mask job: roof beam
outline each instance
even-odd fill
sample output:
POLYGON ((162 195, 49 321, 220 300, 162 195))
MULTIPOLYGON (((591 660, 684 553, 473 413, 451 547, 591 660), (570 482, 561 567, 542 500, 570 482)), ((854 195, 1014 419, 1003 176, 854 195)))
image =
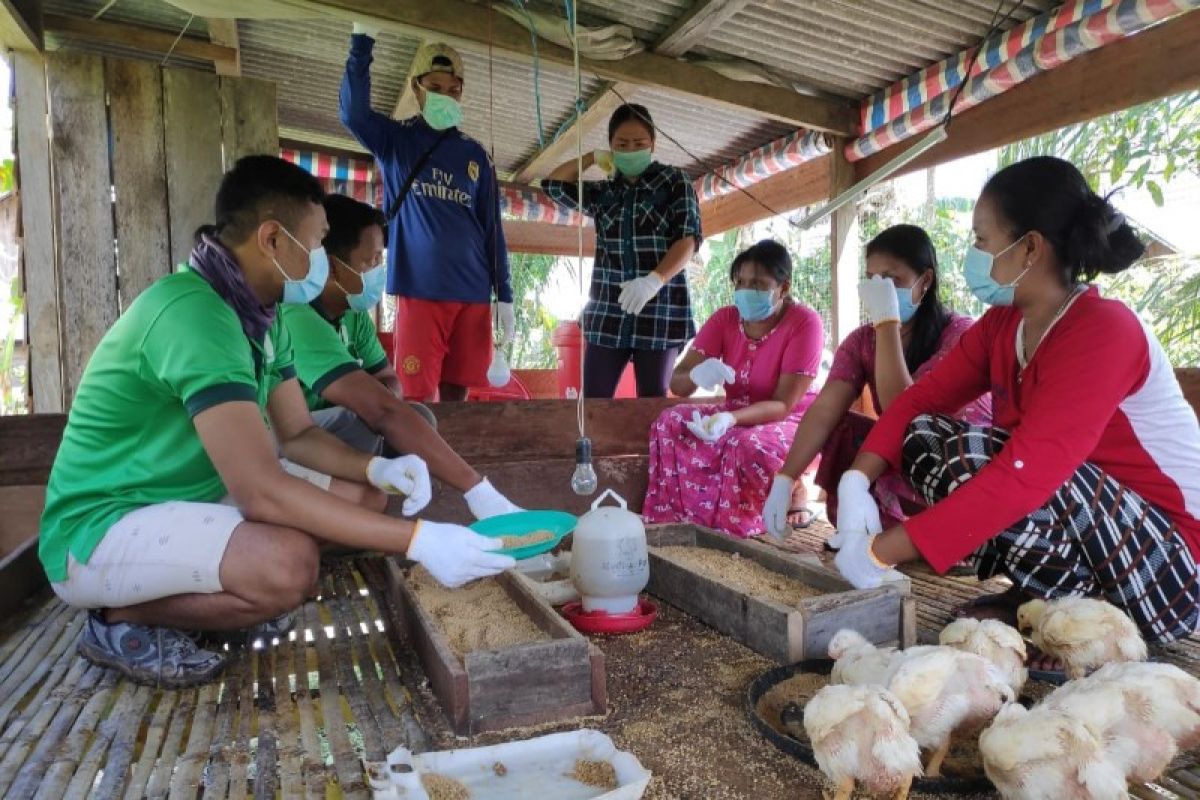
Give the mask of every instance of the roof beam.
MULTIPOLYGON (((954 117, 949 138, 899 170, 896 176, 937 165, 1174 94, 1200 88, 1200 60, 1196 56, 1196 44, 1200 39, 1200 11, 1192 11, 1083 55, 1031 79, 954 117)), ((865 178, 920 141, 919 135, 855 163, 857 179, 865 178)))
POLYGON ((615 110, 623 103, 620 97, 632 92, 633 88, 629 84, 608 82, 589 100, 585 111, 553 141, 549 142, 515 172, 512 180, 517 183, 526 184, 546 176, 557 166, 568 159, 575 153, 577 136, 581 134, 585 138, 596 128, 604 124, 615 110))
POLYGON ((730 19, 748 5, 751 0, 696 0, 692 7, 678 18, 661 37, 652 49, 658 54, 675 58, 683 55, 702 41, 714 29, 730 19))
POLYGON ((829 195, 831 180, 831 155, 825 155, 763 180, 746 190, 751 196, 739 190, 701 204, 702 226, 705 236, 711 236, 767 218, 776 213, 784 213, 825 200, 829 195))
POLYGON ((226 18, 206 18, 210 41, 215 44, 233 48, 235 55, 232 61, 214 61, 215 70, 218 75, 237 77, 241 77, 240 48, 240 43, 236 19, 226 18))
POLYGON ((203 61, 237 63, 238 51, 233 48, 194 38, 182 37, 163 31, 125 24, 67 16, 46 14, 45 19, 45 32, 51 36, 84 40, 158 54, 171 53, 178 56, 203 61))
MULTIPOLYGON (((582 68, 605 79, 659 87, 691 95, 709 102, 758 113, 793 125, 853 136, 857 126, 857 109, 850 104, 804 95, 779 87, 731 80, 707 68, 652 53, 639 53, 616 61, 582 60, 582 68)), ((516 22, 497 14, 490 22, 480 7, 461 0, 439 0, 435 2, 404 1, 383 4, 370 0, 317 0, 321 6, 347 16, 373 20, 455 41, 494 46, 498 50, 524 56, 533 54, 529 31, 516 22)), ((542 61, 568 66, 573 64, 572 50, 541 40, 538 49, 542 61)))
MULTIPOLYGON (((503 225, 508 252, 528 253, 565 256, 575 256, 578 252, 578 234, 577 227, 573 225, 557 225, 543 222, 504 220, 503 225)), ((584 230, 584 253, 590 253, 595 251, 595 228, 589 225, 584 230)))
POLYGON ((6 49, 29 51, 40 51, 44 48, 42 4, 39 0, 0 0, 0 44, 6 49))
MULTIPOLYGON (((414 60, 410 64, 405 80, 392 115, 394 119, 406 119, 419 113, 421 109, 413 88, 413 79, 421 76, 414 74, 416 61, 414 53, 414 60)), ((426 44, 426 40, 421 40, 418 44, 417 52, 426 44)))

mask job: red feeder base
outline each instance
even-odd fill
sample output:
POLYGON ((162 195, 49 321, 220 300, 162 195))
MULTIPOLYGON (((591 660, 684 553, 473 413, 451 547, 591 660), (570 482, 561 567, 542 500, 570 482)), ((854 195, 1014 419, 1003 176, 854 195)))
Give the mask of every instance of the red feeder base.
POLYGON ((657 617, 658 609, 657 605, 643 597, 634 611, 622 614, 615 614, 602 611, 585 612, 580 601, 565 604, 561 609, 563 616, 578 630, 586 634, 619 634, 637 632, 649 627, 657 617))

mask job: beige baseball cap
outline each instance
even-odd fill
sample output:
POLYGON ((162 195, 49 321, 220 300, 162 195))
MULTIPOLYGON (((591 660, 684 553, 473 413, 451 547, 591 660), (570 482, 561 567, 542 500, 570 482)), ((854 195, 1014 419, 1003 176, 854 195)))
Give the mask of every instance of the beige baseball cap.
POLYGON ((458 52, 445 43, 433 42, 423 44, 418 50, 415 56, 410 74, 420 77, 432 72, 441 72, 453 75, 461 80, 464 80, 464 69, 462 60, 458 52))

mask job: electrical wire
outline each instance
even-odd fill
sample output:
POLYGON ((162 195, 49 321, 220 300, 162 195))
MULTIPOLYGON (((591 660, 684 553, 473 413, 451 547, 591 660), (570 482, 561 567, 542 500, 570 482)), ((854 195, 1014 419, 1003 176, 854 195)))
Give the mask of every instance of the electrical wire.
MULTIPOLYGON (((580 296, 584 298, 583 270, 584 248, 584 228, 583 199, 584 195, 583 162, 583 126, 576 126, 576 164, 577 168, 576 189, 576 199, 579 210, 577 222, 577 258, 576 267, 580 296)), ((573 55, 573 65, 576 84, 576 110, 582 101, 582 74, 577 35, 577 18, 575 4, 578 0, 564 0, 573 55)), ((579 365, 579 387, 577 401, 577 425, 580 439, 586 439, 586 424, 584 352, 585 345, 583 335, 582 326, 580 326, 579 365)))
MULTIPOLYGON (((184 26, 173 42, 159 66, 165 66, 173 53, 176 47, 181 40, 195 18, 196 14, 191 14, 184 26)), ((102 9, 103 11, 108 9, 102 9)))
POLYGON ((1008 22, 1016 12, 1023 7, 1025 0, 1018 0, 1010 10, 1001 18, 1000 13, 1004 6, 1005 0, 999 0, 988 28, 977 47, 973 51, 971 58, 967 64, 962 77, 949 102, 941 125, 948 133, 950 128, 954 108, 971 77, 971 73, 980 55, 990 39, 997 33, 1001 26, 1008 22))

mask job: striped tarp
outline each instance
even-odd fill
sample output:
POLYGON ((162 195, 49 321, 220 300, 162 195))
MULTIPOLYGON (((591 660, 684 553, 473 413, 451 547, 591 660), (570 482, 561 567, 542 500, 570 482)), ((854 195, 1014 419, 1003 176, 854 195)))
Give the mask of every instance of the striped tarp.
MULTIPOLYGON (((955 114, 960 113, 1004 92, 1038 74, 1055 68, 1072 59, 1184 12, 1200 8, 1200 0, 1120 0, 1103 11, 1081 19, 1022 47, 1014 57, 996 67, 969 79, 955 107, 955 114)), ((848 144, 845 151, 848 160, 857 161, 934 127, 943 120, 952 93, 943 93, 929 102, 909 111, 886 125, 848 144)))
POLYGON ((362 202, 378 205, 375 163, 369 159, 357 159, 294 149, 282 149, 280 154, 282 158, 300 166, 318 178, 326 192, 344 194, 362 202))
POLYGON ((695 188, 700 202, 705 202, 751 186, 770 176, 794 167, 830 152, 830 142, 828 137, 821 133, 801 129, 750 152, 734 162, 704 175, 695 181, 695 188))
MULTIPOLYGON (((936 64, 919 71, 876 93, 861 105, 861 131, 870 132, 958 87, 963 79, 967 64, 971 59, 975 48, 970 48, 936 64)), ((1085 17, 1095 14, 1111 6, 1117 0, 1068 0, 1061 6, 1024 22, 986 41, 972 70, 972 77, 993 68, 1015 57, 1025 47, 1041 38, 1085 17)))

